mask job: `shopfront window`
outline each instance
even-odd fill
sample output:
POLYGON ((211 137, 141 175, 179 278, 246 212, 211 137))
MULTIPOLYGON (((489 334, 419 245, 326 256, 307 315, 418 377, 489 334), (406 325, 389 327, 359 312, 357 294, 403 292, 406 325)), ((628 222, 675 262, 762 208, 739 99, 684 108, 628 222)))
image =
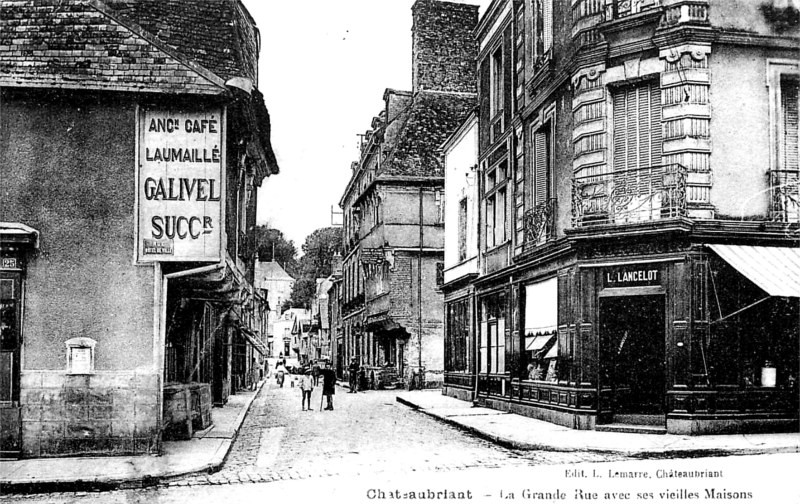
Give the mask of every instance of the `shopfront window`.
POLYGON ((480 369, 482 373, 489 373, 500 374, 505 372, 505 328, 507 307, 505 293, 499 293, 485 298, 482 302, 480 345, 480 369))
POLYGON ((558 355, 558 341, 556 329, 557 319, 557 279, 554 278, 525 286, 524 337, 523 360, 526 365, 524 378, 529 380, 546 381, 557 381, 558 355))
POLYGON ((458 371, 462 372, 467 371, 467 354, 469 346, 468 341, 469 336, 468 299, 464 299, 448 304, 447 315, 447 329, 445 345, 445 371, 458 371))
POLYGON ((696 348, 693 370, 699 385, 737 385, 743 388, 772 388, 797 390, 798 376, 798 321, 800 317, 800 302, 797 298, 771 297, 726 263, 713 257, 709 263, 710 329, 707 336, 699 334, 693 342, 696 348))

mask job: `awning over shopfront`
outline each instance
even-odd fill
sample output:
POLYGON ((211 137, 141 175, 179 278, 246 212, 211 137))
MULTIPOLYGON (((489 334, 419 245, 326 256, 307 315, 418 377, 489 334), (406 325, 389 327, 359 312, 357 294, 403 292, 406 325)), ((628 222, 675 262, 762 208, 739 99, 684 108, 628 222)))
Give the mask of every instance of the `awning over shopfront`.
POLYGON ((261 340, 258 334, 247 328, 243 326, 240 329, 241 333, 244 337, 262 357, 266 357, 268 354, 268 350, 265 344, 261 340))
POLYGON ((525 341, 525 351, 532 351, 536 352, 542 350, 546 346, 549 341, 556 336, 553 334, 542 334, 534 336, 526 336, 525 341))
POLYGON ((712 250, 721 258, 771 296, 790 297, 800 297, 800 248, 709 244, 708 247, 712 250))
POLYGON ((525 286, 525 318, 524 323, 526 336, 540 335, 544 333, 550 334, 555 332, 557 323, 557 278, 553 278, 529 285, 525 286))

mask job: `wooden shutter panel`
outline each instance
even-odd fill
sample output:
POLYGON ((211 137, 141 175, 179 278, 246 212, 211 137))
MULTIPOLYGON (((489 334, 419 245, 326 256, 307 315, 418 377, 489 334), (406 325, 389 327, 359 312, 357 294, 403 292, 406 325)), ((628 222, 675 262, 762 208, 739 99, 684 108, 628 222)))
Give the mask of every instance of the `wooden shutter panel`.
POLYGON ((613 93, 613 123, 614 127, 613 142, 614 147, 613 164, 614 171, 649 167, 661 164, 662 141, 660 87, 655 83, 650 82, 639 85, 621 88, 613 93))
POLYGON ((627 115, 627 94, 622 90, 617 90, 613 95, 613 150, 613 171, 617 171, 625 169, 626 161, 627 115))
POLYGON ((798 163, 798 140, 798 85, 799 81, 796 79, 783 79, 781 83, 781 104, 783 119, 781 141, 780 140, 781 158, 781 168, 787 170, 798 170, 800 166, 798 163))
POLYGON ((552 48, 553 40, 553 0, 543 0, 543 44, 545 53, 552 48))
POLYGON ((503 106, 504 124, 503 131, 508 128, 511 122, 513 106, 513 94, 514 88, 513 84, 514 64, 514 58, 512 57, 513 37, 512 24, 509 24, 503 35, 503 87, 502 91, 503 95, 503 106))
POLYGON ((488 56, 481 61, 479 69, 479 114, 480 118, 479 125, 481 151, 487 149, 490 143, 490 78, 490 69, 491 57, 488 56))
POLYGON ((548 137, 543 127, 535 132, 534 137, 534 206, 544 202, 547 197, 547 143, 548 137))

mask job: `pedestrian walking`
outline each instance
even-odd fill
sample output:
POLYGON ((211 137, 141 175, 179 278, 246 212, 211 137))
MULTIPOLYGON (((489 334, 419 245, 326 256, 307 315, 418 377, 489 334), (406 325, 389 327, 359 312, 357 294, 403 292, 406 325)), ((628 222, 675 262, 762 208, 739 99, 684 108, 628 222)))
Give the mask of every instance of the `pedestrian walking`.
POLYGON ((262 368, 256 357, 254 359, 253 357, 250 372, 250 384, 249 388, 251 391, 256 389, 261 378, 262 368))
POLYGON ((348 367, 348 373, 350 389, 349 393, 357 393, 359 366, 356 357, 352 357, 350 363, 348 367))
POLYGON ((306 403, 308 406, 307 411, 312 411, 311 401, 311 397, 314 385, 313 383, 313 379, 311 375, 311 370, 307 369, 300 382, 300 386, 302 393, 302 410, 306 412, 306 403))
POLYGON ((335 392, 336 375, 329 362, 325 361, 323 367, 320 371, 323 380, 322 393, 328 401, 325 410, 334 410, 333 401, 333 396, 335 392))
POLYGON ((279 364, 276 368, 276 382, 281 386, 279 387, 283 388, 285 377, 288 372, 286 368, 283 364, 279 364))

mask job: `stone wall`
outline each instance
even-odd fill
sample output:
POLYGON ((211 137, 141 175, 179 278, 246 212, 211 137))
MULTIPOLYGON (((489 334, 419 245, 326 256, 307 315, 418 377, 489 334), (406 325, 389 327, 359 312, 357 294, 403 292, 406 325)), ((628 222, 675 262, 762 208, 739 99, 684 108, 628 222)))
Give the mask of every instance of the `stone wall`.
POLYGON ((21 386, 23 453, 23 457, 41 457, 65 455, 113 455, 158 453, 158 411, 159 382, 157 374, 133 372, 101 372, 90 375, 70 375, 56 371, 23 371, 21 386))

